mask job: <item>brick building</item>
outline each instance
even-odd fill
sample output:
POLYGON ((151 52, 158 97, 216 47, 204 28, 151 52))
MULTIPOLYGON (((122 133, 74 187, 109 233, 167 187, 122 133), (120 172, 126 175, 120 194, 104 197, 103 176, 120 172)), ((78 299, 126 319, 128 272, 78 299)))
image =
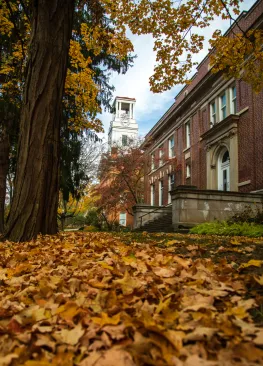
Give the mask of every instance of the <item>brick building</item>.
MULTIPOLYGON (((209 54, 205 59, 200 63, 190 85, 185 86, 176 97, 174 103, 148 133, 143 145, 147 159, 147 173, 145 177, 145 203, 154 206, 165 206, 171 203, 171 198, 169 192, 173 186, 184 185, 192 185, 202 189, 244 192, 254 192, 263 191, 263 90, 258 95, 253 92, 251 86, 244 82, 241 78, 237 80, 233 79, 227 80, 220 74, 212 74, 209 65, 209 54), (181 169, 176 172, 172 160, 176 160, 181 169)), ((239 26, 245 31, 251 28, 263 28, 263 0, 258 0, 248 12, 244 12, 238 17, 239 26)))

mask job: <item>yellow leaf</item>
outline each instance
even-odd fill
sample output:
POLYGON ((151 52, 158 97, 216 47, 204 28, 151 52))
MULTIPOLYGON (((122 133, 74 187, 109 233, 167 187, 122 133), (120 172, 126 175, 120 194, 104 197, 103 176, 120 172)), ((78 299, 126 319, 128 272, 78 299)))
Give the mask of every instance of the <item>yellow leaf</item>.
POLYGON ((261 266, 263 262, 262 260, 255 260, 253 259, 251 260, 246 263, 244 263, 239 267, 240 269, 250 267, 250 266, 261 267, 261 266))
POLYGON ((91 318, 93 322, 100 325, 100 326, 109 325, 117 325, 120 321, 120 313, 117 314, 112 317, 109 317, 107 313, 103 312, 101 313, 101 317, 93 317, 91 318))
POLYGON ((165 243, 167 244, 164 245, 169 246, 180 243, 180 241, 176 240, 171 240, 165 243))
POLYGON ((254 278, 259 284, 263 286, 263 275, 256 277, 255 275, 254 278))
POLYGON ((124 276, 122 279, 116 280, 113 281, 114 284, 119 284, 121 287, 122 291, 124 295, 128 295, 133 293, 135 289, 138 289, 142 287, 142 283, 138 280, 135 279, 131 277, 127 271, 126 271, 124 276))
POLYGON ((69 321, 73 321, 72 320, 80 311, 79 307, 73 302, 67 302, 67 303, 63 305, 56 309, 56 314, 57 314, 62 318, 69 321))
POLYGON ((114 268, 106 263, 104 262, 98 262, 102 267, 106 269, 113 270, 114 268))

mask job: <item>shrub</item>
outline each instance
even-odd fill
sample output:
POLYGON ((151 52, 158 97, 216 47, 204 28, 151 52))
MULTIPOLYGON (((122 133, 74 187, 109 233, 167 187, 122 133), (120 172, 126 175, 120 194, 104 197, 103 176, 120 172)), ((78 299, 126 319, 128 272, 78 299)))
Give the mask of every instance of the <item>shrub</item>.
POLYGON ((258 237, 263 236, 263 225, 245 222, 237 223, 231 223, 224 221, 220 222, 216 221, 217 222, 204 223, 196 226, 190 230, 190 233, 197 234, 219 235, 234 236, 239 236, 258 237))
POLYGON ((98 230, 98 228, 94 226, 90 225, 89 226, 85 226, 83 229, 84 232, 97 232, 98 230))
POLYGON ((263 224, 263 208, 259 208, 259 206, 256 206, 256 209, 252 210, 254 209, 250 206, 246 206, 242 212, 237 213, 227 220, 228 223, 241 223, 246 222, 250 223, 263 224))

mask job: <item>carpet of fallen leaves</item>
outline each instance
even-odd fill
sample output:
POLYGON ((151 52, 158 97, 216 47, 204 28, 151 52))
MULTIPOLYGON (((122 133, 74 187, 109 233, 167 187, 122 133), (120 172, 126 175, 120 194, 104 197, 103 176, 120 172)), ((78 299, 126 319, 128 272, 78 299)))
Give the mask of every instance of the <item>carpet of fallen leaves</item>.
POLYGON ((263 239, 204 237, 193 235, 160 234, 150 235, 146 233, 138 234, 83 233, 77 232, 42 237, 30 242, 18 244, 6 242, 0 244, 0 365, 49 366, 63 365, 100 366, 168 365, 181 366, 214 366, 263 365, 263 282, 262 269, 263 239))

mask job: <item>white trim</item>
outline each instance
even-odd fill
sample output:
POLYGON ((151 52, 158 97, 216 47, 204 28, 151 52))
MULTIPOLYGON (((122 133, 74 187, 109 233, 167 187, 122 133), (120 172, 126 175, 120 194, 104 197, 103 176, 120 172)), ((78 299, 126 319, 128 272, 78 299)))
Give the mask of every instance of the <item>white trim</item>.
POLYGON ((164 183, 162 179, 160 180, 159 181, 159 206, 163 206, 163 197, 164 199, 163 195, 164 183))
POLYGON ((150 195, 151 206, 154 206, 155 202, 155 185, 153 182, 151 185, 151 193, 150 191, 151 197, 150 195))
POLYGON ((175 157, 175 141, 174 134, 173 134, 169 137, 168 142, 168 154, 169 158, 171 158, 175 157), (173 145, 172 146, 171 141, 173 141, 173 145))
POLYGON ((185 140, 186 148, 190 148, 191 146, 191 132, 190 121, 189 121, 185 123, 185 140))
POLYGON ((249 110, 249 107, 248 106, 244 108, 240 111, 235 114, 239 116, 241 115, 249 110))
POLYGON ((245 181, 238 183, 238 187, 244 186, 250 184, 251 182, 251 180, 246 180, 248 181, 245 181))
POLYGON ((190 164, 186 164, 186 179, 190 178, 191 176, 191 168, 190 164))
POLYGON ((237 91, 236 84, 233 85, 229 87, 230 93, 230 114, 236 114, 237 112, 237 91), (234 98, 233 89, 235 89, 235 94, 236 94, 234 98), (234 111, 234 105, 235 103, 235 107, 236 111, 234 111))
POLYGON ((225 89, 223 93, 218 96, 219 100, 219 121, 221 121, 227 117, 227 89, 225 89), (225 104, 222 103, 222 98, 224 97, 225 99, 225 104), (224 113, 225 111, 225 115, 224 117, 224 113))
POLYGON ((127 220, 127 216, 126 212, 120 212, 119 217, 119 224, 123 226, 126 226, 127 220))

